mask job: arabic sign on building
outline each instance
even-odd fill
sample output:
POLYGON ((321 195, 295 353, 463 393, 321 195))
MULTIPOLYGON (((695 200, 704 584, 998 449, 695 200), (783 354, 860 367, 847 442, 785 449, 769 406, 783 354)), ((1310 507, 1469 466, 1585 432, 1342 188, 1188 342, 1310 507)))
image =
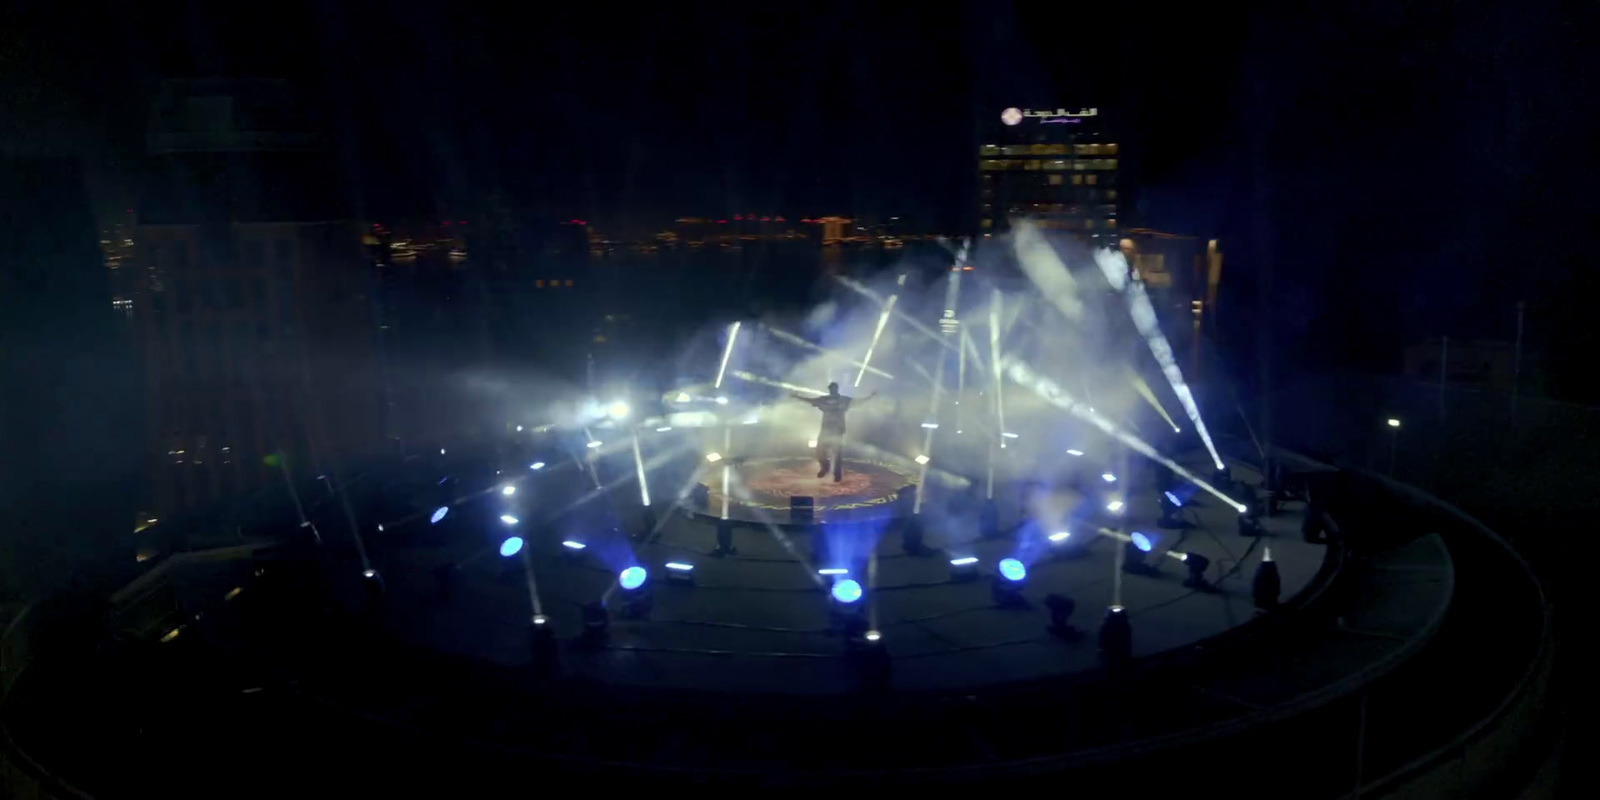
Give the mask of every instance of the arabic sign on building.
POLYGON ((1001 114, 1001 121, 1008 126, 1015 126, 1028 119, 1033 119, 1043 124, 1079 123, 1084 118, 1098 116, 1098 108, 1081 108, 1074 113, 1063 108, 1052 109, 1020 109, 1013 107, 1004 110, 1001 114))

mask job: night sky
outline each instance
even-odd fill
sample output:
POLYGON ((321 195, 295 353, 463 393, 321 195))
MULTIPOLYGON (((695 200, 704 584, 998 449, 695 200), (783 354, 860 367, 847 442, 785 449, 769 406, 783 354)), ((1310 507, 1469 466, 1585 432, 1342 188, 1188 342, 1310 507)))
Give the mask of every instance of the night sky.
POLYGON ((1173 12, 1168 4, 658 4, 649 8, 579 4, 512 11, 406 2, 274 3, 227 11, 200 2, 99 12, 97 21, 61 3, 22 3, 0 26, 0 141, 11 149, 82 154, 90 165, 97 205, 110 210, 131 198, 150 94, 163 76, 250 74, 293 78, 324 113, 360 216, 385 222, 468 216, 494 203, 546 218, 583 217, 617 233, 654 230, 675 216, 743 213, 900 215, 929 230, 958 231, 970 220, 976 123, 1008 105, 1063 104, 1115 108, 1124 149, 1125 223, 1221 237, 1227 244, 1235 292, 1269 286, 1275 326, 1295 343, 1288 356, 1363 369, 1392 368, 1402 345, 1446 332, 1457 338, 1511 338, 1516 298, 1529 302, 1529 340, 1554 373, 1571 372, 1596 345, 1581 298, 1597 287, 1576 234, 1586 228, 1593 77, 1579 45, 1593 12, 1495 3, 1340 3, 1302 9, 1210 5, 1173 12))

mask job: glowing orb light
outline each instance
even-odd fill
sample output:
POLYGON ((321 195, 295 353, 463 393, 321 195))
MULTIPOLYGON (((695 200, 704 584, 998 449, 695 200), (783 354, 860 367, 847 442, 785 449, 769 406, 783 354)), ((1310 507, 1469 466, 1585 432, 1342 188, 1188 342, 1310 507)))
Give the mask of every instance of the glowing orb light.
POLYGON ((430 518, 430 524, 437 524, 446 517, 449 512, 449 506, 439 506, 432 514, 430 518))
POLYGON ((638 589, 643 585, 647 577, 647 572, 643 567, 637 566, 632 566, 623 570, 619 575, 619 584, 623 590, 632 591, 638 589))
POLYGON ((1026 567, 1022 562, 1014 558, 1007 558, 1001 560, 998 565, 998 569, 1001 576, 1011 581, 1022 581, 1026 576, 1026 567))
POLYGON ((503 541, 499 549, 500 556, 507 557, 514 556, 522 550, 524 545, 524 540, 520 537, 516 536, 512 536, 503 541))
POLYGON ((837 582, 832 586, 831 595, 837 601, 843 604, 851 604, 861 599, 862 589, 859 583, 852 579, 847 578, 837 582))

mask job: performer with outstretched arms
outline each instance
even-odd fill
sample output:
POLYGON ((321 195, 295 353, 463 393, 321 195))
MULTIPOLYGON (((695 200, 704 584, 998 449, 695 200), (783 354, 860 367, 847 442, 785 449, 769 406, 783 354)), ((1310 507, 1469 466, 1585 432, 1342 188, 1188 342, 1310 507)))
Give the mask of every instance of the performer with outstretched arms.
MULTIPOLYGON (((796 394, 792 396, 822 411, 823 416, 817 440, 816 456, 820 466, 817 478, 827 476, 831 463, 835 483, 842 480, 842 449, 846 426, 846 414, 854 398, 839 394, 839 384, 835 382, 828 385, 828 395, 812 398, 796 394)), ((875 396, 874 392, 861 399, 865 402, 875 396)))

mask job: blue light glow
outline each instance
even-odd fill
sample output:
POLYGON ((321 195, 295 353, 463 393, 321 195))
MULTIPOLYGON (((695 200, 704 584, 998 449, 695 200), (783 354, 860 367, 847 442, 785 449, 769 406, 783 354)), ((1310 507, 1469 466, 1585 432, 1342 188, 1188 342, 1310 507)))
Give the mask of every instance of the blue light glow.
POLYGON ((1139 532, 1133 532, 1130 537, 1131 542, 1141 551, 1146 552, 1150 552, 1153 546, 1153 542, 1150 537, 1143 533, 1139 532))
POLYGON ((1020 561, 1014 558, 1007 558, 1001 560, 998 565, 1000 575, 1011 581, 1022 581, 1026 576, 1027 571, 1025 565, 1020 561))
POLYGON ((1166 491, 1164 494, 1165 498, 1173 505, 1177 507, 1181 507, 1183 503, 1172 491, 1166 491))
POLYGON ((831 594, 836 601, 845 604, 849 604, 859 601, 862 595, 862 589, 859 583, 852 579, 847 578, 836 582, 832 587, 831 594))
POLYGON ((514 556, 522 550, 524 545, 524 541, 521 537, 513 536, 503 541, 499 549, 500 555, 504 557, 514 556))
POLYGON ((637 589, 643 585, 647 576, 647 572, 643 567, 637 566, 632 566, 623 570, 619 576, 619 583, 622 589, 631 591, 637 589))
POLYGON ((430 524, 436 524, 446 517, 449 512, 449 506, 439 506, 433 513, 430 518, 430 524))

